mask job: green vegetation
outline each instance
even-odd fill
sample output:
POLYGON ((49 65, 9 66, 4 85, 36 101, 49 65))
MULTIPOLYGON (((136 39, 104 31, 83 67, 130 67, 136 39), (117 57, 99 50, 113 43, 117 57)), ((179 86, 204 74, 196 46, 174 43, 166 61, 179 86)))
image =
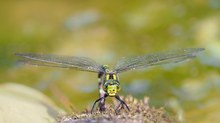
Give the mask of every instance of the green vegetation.
MULTIPOLYGON (((70 104, 75 112, 81 112, 87 107, 91 108, 94 100, 98 98, 98 86, 96 74, 63 69, 40 67, 35 67, 27 65, 16 64, 17 57, 13 53, 32 52, 39 53, 81 56, 89 57, 97 61, 101 64, 112 64, 120 58, 126 56, 140 55, 153 52, 179 48, 202 47, 207 50, 198 57, 190 62, 151 68, 140 71, 133 71, 120 74, 120 80, 122 88, 119 95, 126 95, 131 94, 136 98, 141 99, 145 96, 152 98, 149 105, 156 108, 163 107, 176 118, 178 122, 184 122, 193 123, 198 122, 209 123, 210 121, 218 123, 220 111, 220 101, 219 97, 220 89, 220 73, 219 69, 220 65, 220 35, 220 4, 219 0, 209 0, 201 1, 197 0, 171 1, 155 1, 151 0, 143 1, 103 1, 99 0, 91 1, 33 1, 9 1, 0 1, 0 83, 14 82, 34 88, 44 93, 51 98, 58 105, 71 114, 70 104)), ((107 105, 112 103, 107 100, 107 105)))

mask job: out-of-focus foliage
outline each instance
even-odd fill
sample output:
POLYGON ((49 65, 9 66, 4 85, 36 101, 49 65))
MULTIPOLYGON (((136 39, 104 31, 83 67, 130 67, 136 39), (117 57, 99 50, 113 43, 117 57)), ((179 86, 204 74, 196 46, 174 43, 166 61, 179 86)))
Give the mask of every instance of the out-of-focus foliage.
POLYGON ((98 98, 97 75, 92 73, 82 72, 71 70, 52 68, 38 67, 16 64, 17 57, 13 54, 19 52, 31 52, 55 54, 80 56, 84 56, 92 58, 100 63, 114 64, 120 57, 127 56, 144 54, 162 50, 192 47, 203 47, 207 50, 197 58, 189 62, 173 65, 152 68, 145 70, 127 72, 119 75, 122 87, 121 94, 131 94, 138 98, 148 95, 151 99, 151 105, 160 107, 165 105, 170 111, 172 115, 176 115, 177 119, 181 122, 202 122, 206 123, 219 121, 220 93, 220 74, 219 70, 220 66, 220 4, 219 0, 206 0, 162 1, 164 0, 156 1, 151 0, 143 1, 103 1, 99 0, 91 1, 35 1, 14 1, 0 1, 0 83, 11 81, 26 85, 37 89, 48 95, 58 104, 65 109, 70 111, 70 104, 74 110, 81 111, 87 106, 91 106, 94 100, 98 98))

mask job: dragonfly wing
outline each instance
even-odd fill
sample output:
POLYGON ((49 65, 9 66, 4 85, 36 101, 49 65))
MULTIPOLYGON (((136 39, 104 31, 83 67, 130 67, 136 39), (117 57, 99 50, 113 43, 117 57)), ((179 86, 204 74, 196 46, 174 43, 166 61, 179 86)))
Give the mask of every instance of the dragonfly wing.
POLYGON ((103 72, 103 70, 100 64, 97 63, 93 60, 89 58, 85 57, 66 56, 55 55, 43 54, 34 54, 22 53, 18 53, 14 55, 16 55, 22 57, 22 59, 18 61, 25 63, 38 66, 39 66, 58 67, 63 68, 77 69, 78 70, 94 72, 103 72))
POLYGON ((142 68, 146 68, 151 66, 164 64, 181 62, 184 61, 189 60, 196 57, 196 55, 200 52, 204 50, 204 48, 188 48, 186 49, 182 49, 172 50, 161 52, 149 54, 139 56, 131 57, 124 58, 118 61, 115 66, 114 70, 119 73, 122 72, 134 69, 142 68))

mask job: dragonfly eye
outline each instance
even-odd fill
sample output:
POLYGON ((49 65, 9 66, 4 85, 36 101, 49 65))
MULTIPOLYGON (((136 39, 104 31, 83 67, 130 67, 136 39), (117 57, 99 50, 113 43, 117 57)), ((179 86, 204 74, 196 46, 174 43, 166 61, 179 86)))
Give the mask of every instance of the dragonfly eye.
POLYGON ((106 91, 107 91, 107 86, 103 86, 103 90, 106 91))
POLYGON ((118 86, 117 85, 117 90, 120 91, 122 89, 118 86))

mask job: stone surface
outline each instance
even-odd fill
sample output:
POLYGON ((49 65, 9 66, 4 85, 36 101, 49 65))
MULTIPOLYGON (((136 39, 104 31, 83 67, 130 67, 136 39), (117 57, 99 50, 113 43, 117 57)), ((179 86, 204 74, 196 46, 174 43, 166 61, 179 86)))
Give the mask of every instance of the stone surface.
POLYGON ((56 118, 58 114, 65 114, 64 111, 63 111, 56 106, 55 105, 50 99, 40 92, 29 87, 23 85, 12 83, 6 83, 0 85, 0 123, 54 123, 56 118))

